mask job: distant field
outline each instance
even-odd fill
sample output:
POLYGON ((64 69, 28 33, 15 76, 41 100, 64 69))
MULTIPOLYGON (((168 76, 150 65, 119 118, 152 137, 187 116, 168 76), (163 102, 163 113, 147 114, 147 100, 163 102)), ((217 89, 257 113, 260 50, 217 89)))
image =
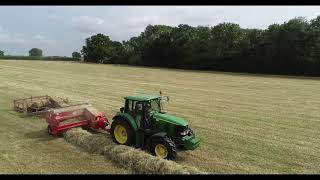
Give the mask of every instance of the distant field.
POLYGON ((100 156, 85 152, 69 144, 61 138, 53 138, 46 134, 46 123, 38 119, 27 117, 12 111, 12 100, 16 97, 21 97, 33 95, 45 95, 68 97, 72 99, 88 100, 100 110, 106 112, 111 118, 122 105, 124 96, 140 92, 149 92, 156 93, 160 90, 170 97, 170 102, 165 104, 165 110, 171 114, 185 118, 189 121, 196 134, 202 139, 201 147, 195 151, 179 152, 177 162, 194 166, 200 169, 213 173, 320 173, 320 78, 303 78, 279 76, 269 76, 226 73, 175 70, 109 65, 85 64, 69 62, 25 61, 0 60, 0 173, 126 173, 126 171, 100 156))

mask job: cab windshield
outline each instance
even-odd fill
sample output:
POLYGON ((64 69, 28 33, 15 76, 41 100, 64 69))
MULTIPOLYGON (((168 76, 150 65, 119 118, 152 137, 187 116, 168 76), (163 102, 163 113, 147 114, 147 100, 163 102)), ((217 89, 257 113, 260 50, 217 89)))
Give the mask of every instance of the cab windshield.
POLYGON ((148 104, 149 108, 150 111, 161 112, 161 108, 160 99, 152 99, 154 100, 150 100, 148 104))

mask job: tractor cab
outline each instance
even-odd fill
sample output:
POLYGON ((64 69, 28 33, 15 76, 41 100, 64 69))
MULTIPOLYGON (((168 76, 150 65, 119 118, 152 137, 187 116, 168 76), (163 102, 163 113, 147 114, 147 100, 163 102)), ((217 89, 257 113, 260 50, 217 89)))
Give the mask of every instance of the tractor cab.
POLYGON ((158 112, 156 113, 161 113, 161 97, 159 96, 127 96, 129 97, 125 97, 125 102, 124 113, 130 114, 136 121, 137 125, 138 125, 139 129, 149 129, 151 125, 150 119, 150 115, 153 113, 158 112))

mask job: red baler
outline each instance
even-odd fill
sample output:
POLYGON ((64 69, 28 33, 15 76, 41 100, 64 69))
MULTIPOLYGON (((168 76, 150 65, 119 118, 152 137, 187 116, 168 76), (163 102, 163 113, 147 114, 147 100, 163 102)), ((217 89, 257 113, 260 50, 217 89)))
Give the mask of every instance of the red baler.
POLYGON ((96 108, 89 104, 82 104, 80 105, 76 105, 62 108, 52 109, 48 111, 46 117, 46 121, 49 123, 48 128, 48 133, 52 135, 56 135, 60 134, 65 130, 76 127, 90 127, 96 129, 101 129, 106 130, 110 130, 107 128, 110 124, 107 118, 100 112, 98 112, 96 108), (67 122, 68 120, 71 121, 72 119, 72 122, 67 122))

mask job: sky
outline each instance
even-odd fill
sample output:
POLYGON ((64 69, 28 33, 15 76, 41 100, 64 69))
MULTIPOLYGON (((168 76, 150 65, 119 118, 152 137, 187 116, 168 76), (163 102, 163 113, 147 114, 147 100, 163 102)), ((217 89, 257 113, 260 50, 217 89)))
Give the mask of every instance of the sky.
POLYGON ((143 31, 147 25, 161 24, 175 26, 181 24, 212 26, 225 22, 235 23, 239 24, 242 28, 254 28, 265 29, 271 24, 278 23, 282 23, 296 17, 305 17, 308 21, 320 15, 320 6, 0 6, 0 50, 4 51, 6 55, 28 55, 28 51, 34 47, 42 48, 44 56, 71 56, 73 51, 80 51, 85 44, 85 39, 98 33, 102 33, 109 36, 113 40, 119 41, 128 40, 130 37, 137 36, 143 31))

